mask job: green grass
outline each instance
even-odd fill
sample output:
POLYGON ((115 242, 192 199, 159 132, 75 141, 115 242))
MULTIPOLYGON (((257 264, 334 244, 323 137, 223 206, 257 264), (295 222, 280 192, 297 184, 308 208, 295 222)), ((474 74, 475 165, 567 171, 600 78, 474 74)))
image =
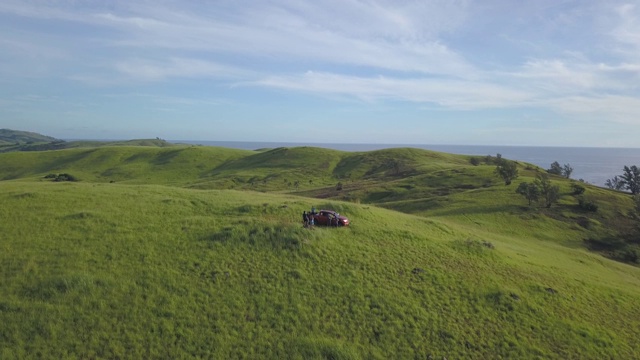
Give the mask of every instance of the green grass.
POLYGON ((637 351, 635 342, 640 333, 638 298, 640 294, 640 270, 552 243, 526 241, 487 232, 474 233, 449 221, 431 220, 364 205, 336 202, 324 203, 304 198, 236 191, 203 191, 155 186, 130 186, 110 184, 12 182, 0 182, 2 297, 0 301, 0 346, 2 358, 45 357, 147 358, 151 357, 280 358, 424 358, 429 355, 452 358, 631 358, 637 351), (302 229, 298 214, 312 205, 335 208, 354 219, 351 229, 302 229), (482 244, 489 241, 495 249, 482 244))
POLYGON ((527 207, 525 199, 514 193, 519 182, 534 180, 537 168, 521 163, 521 177, 508 187, 495 178, 492 165, 471 165, 468 157, 411 149, 393 149, 367 153, 351 153, 315 148, 285 148, 250 151, 195 146, 149 147, 123 146, 0 154, 0 237, 0 358, 277 358, 306 359, 471 358, 546 358, 568 359, 634 358, 640 350, 636 339, 640 336, 640 268, 607 259, 583 246, 585 238, 603 238, 634 229, 633 203, 627 195, 586 185, 586 195, 600 205, 596 213, 579 210, 568 180, 552 178, 561 188, 561 201, 549 209, 539 206, 527 207), (352 220, 350 228, 302 228, 300 214, 311 207, 335 209, 352 220), (82 181, 57 183, 43 179, 47 173, 70 173, 82 181), (340 192, 334 188, 338 180, 345 186, 340 192))

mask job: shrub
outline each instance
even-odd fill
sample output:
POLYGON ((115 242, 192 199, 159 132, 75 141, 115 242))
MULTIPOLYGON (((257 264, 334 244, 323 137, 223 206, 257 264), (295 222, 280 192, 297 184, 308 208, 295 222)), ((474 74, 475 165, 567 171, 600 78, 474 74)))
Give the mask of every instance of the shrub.
POLYGON ((61 173, 63 174, 58 174, 54 181, 58 182, 65 181, 77 181, 77 180, 73 175, 66 173, 61 173))
POLYGON ((579 207, 584 210, 592 212, 597 212, 598 208, 598 205, 592 200, 582 198, 580 199, 579 200, 579 207))
POLYGON ((470 163, 475 166, 478 166, 480 163, 480 159, 476 157, 472 157, 471 159, 470 157, 470 163))
POLYGON ((583 194, 586 190, 587 189, 583 186, 577 183, 572 183, 571 186, 573 191, 573 195, 579 195, 583 194))
POLYGON ((57 176, 57 174, 49 173, 51 174, 47 174, 46 176, 43 177, 46 179, 55 179, 57 176))
POLYGON ((338 182, 336 185, 336 189, 337 191, 341 191, 343 189, 343 185, 342 182, 338 182))

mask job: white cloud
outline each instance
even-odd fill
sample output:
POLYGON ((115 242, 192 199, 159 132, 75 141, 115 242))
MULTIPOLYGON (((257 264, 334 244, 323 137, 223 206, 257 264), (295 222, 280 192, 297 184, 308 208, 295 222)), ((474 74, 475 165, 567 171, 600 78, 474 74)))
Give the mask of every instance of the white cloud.
POLYGON ((115 68, 121 73, 125 75, 129 78, 145 80, 161 80, 172 77, 191 78, 204 78, 234 78, 245 75, 246 71, 238 68, 213 62, 194 59, 182 58, 173 58, 166 61, 153 61, 138 59, 122 61, 115 64, 115 68))
MULTIPOLYGON (((175 95, 190 83, 172 87, 177 79, 206 79, 215 85, 238 85, 233 93, 250 105, 256 92, 277 89, 358 103, 376 102, 395 107, 398 103, 413 111, 436 108, 463 114, 480 109, 513 109, 519 107, 557 113, 562 118, 580 118, 637 125, 640 82, 640 5, 615 1, 590 2, 542 0, 520 2, 452 0, 346 0, 302 1, 286 0, 201 2, 184 0, 80 2, 73 0, 5 0, 0 3, 0 14, 11 20, 0 36, 0 73, 5 83, 21 84, 25 78, 38 80, 29 91, 37 93, 40 88, 53 88, 59 84, 45 83, 47 76, 80 81, 71 87, 101 86, 130 91, 158 80, 175 95)), ((226 96, 213 90, 211 96, 226 96)))
POLYGON ((515 89, 484 82, 463 81, 454 79, 416 78, 401 79, 381 76, 368 78, 328 73, 308 72, 302 75, 294 76, 270 76, 255 82, 255 85, 263 86, 328 95, 340 94, 369 101, 380 100, 396 100, 436 104, 440 106, 459 109, 477 109, 495 107, 507 107, 520 104, 530 99, 533 95, 515 89))
POLYGON ((628 96, 607 95, 596 97, 573 96, 555 100, 550 100, 549 105, 553 108, 562 113, 573 115, 578 117, 585 122, 590 121, 596 121, 604 123, 611 122, 626 125, 640 126, 640 98, 628 96))

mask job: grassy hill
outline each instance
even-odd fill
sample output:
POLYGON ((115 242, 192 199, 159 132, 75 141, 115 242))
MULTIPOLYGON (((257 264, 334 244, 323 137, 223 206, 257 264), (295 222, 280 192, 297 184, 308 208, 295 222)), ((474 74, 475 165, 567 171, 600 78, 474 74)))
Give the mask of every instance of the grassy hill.
POLYGON ((59 141, 59 140, 49 136, 42 135, 37 133, 24 131, 19 131, 7 129, 0 129, 0 145, 13 145, 18 144, 37 143, 41 143, 59 141))
POLYGON ((110 146, 143 146, 164 147, 173 146, 175 145, 159 138, 153 139, 139 139, 120 141, 66 141, 43 135, 37 133, 5 129, 0 129, 0 153, 6 152, 25 151, 41 151, 56 150, 78 148, 92 148, 110 146))
POLYGON ((2 284, 0 343, 3 358, 21 357, 144 358, 154 357, 275 358, 436 358, 632 358, 638 351, 640 270, 586 252, 548 243, 472 232, 438 219, 427 219, 369 206, 339 202, 319 203, 315 200, 281 195, 231 191, 203 191, 155 186, 77 183, 40 183, 13 181, 1 183, 2 284), (352 228, 308 230, 299 226, 299 213, 312 205, 335 208, 355 219, 352 228))
MULTIPOLYGON (((472 162, 470 157, 413 149, 392 149, 369 152, 346 152, 306 147, 250 151, 198 146, 108 146, 37 152, 0 153, 0 245, 0 358, 97 358, 276 358, 309 359, 466 358, 633 358, 640 350, 636 339, 640 336, 640 268, 590 253, 586 245, 635 230, 638 222, 630 196, 584 184, 585 194, 573 195, 570 180, 555 177, 551 180, 562 188, 560 202, 549 208, 530 206, 514 191, 520 181, 531 181, 541 169, 519 163, 521 177, 508 187, 494 175, 490 158, 472 162), (300 214, 311 207, 335 209, 353 220, 350 228, 306 229, 300 225, 300 214), (49 173, 70 173, 80 182, 52 182, 44 178, 49 173), (582 210, 578 205, 579 196, 599 204, 597 212, 582 210)), ((599 249, 609 256, 636 249, 637 243, 625 243, 618 248, 599 249)))

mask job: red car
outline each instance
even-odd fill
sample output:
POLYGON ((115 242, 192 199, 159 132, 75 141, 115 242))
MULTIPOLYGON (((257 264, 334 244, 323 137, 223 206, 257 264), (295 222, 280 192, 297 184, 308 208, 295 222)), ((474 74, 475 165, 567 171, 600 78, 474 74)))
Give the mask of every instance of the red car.
POLYGON ((334 211, 330 210, 320 210, 318 213, 312 214, 314 221, 314 225, 338 226, 349 226, 349 219, 346 217, 341 215, 334 211))

